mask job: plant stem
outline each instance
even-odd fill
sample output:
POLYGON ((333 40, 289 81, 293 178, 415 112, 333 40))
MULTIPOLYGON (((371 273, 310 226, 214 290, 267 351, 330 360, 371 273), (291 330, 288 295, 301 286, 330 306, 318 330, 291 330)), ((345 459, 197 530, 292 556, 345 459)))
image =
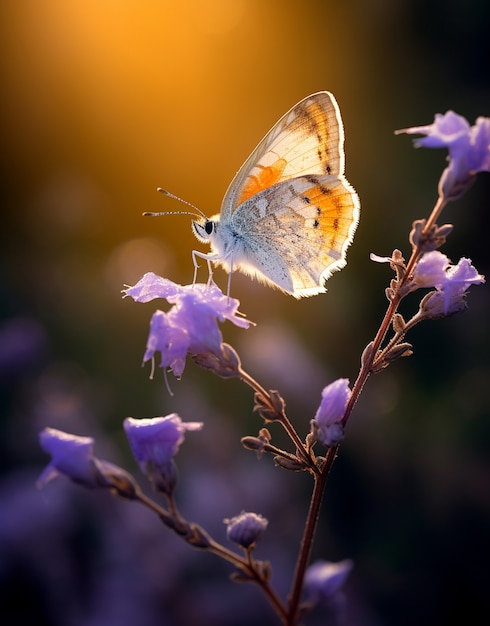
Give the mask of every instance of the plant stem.
POLYGON ((328 449, 323 466, 319 475, 315 475, 315 479, 313 491, 302 540, 291 591, 289 598, 289 608, 288 613, 284 622, 285 626, 294 626, 298 617, 298 613, 301 597, 305 572, 309 563, 314 539, 318 523, 320 511, 327 479, 338 451, 339 445, 337 445, 328 449))
POLYGON ((306 450, 303 442, 284 411, 278 413, 270 399, 270 394, 249 374, 240 367, 240 378, 265 400, 267 400, 270 408, 276 412, 277 420, 282 425, 297 448, 297 453, 301 458, 311 469, 313 473, 316 473, 316 467, 306 450))
MULTIPOLYGON (((413 249, 404 274, 397 287, 397 290, 390 302, 382 322, 372 344, 372 350, 369 358, 363 363, 353 387, 351 396, 347 405, 345 413, 342 422, 344 428, 365 384, 371 372, 372 365, 391 325, 394 314, 396 313, 401 300, 400 293, 401 289, 411 277, 416 264, 422 253, 422 248, 420 244, 413 249)), ((439 216, 445 206, 447 201, 440 195, 422 231, 421 235, 427 235, 439 216)))
POLYGON ((423 234, 427 234, 432 227, 435 223, 446 204, 447 200, 443 196, 439 196, 437 201, 425 225, 423 230, 423 234))
MULTIPOLYGON (((256 565, 250 554, 245 558, 223 546, 207 535, 210 543, 204 549, 231 563, 259 585, 272 606, 283 621, 286 615, 286 608, 270 586, 267 579, 262 575, 260 570, 256 565)), ((138 489, 136 492, 136 499, 142 504, 150 509, 162 518, 170 516, 170 513, 138 489)), ((174 504, 172 515, 177 517, 184 525, 190 525, 180 516, 174 504)))

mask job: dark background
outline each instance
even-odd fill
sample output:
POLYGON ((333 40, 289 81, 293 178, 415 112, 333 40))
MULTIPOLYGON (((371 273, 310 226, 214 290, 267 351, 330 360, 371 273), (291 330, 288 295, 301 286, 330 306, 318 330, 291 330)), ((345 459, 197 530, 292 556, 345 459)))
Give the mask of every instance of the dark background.
MULTIPOLYGON (((261 428, 249 390, 236 381, 222 381, 188 363, 182 382, 171 379, 172 398, 159 375, 152 382, 141 365, 150 316, 159 303, 143 305, 120 299, 120 289, 150 270, 184 284, 192 280, 191 250, 197 246, 187 216, 145 220, 142 211, 179 210, 179 206, 154 191, 160 185, 198 205, 208 216, 217 212, 228 182, 262 136, 296 101, 321 88, 335 93, 345 123, 347 175, 361 197, 361 222, 345 269, 330 280, 328 295, 298 301, 235 274, 231 289, 256 327, 245 332, 223 325, 224 338, 239 350, 245 367, 266 387, 280 389, 299 433, 306 434, 324 386, 339 376, 355 380, 361 351, 375 333, 387 304, 383 292, 391 276, 389 267, 369 262, 369 252, 388 256, 396 246, 409 255, 407 236, 412 220, 427 216, 436 199, 438 178, 445 165, 445 151, 414 150, 410 138, 392 134, 395 129, 431 123, 435 113, 452 109, 473 121, 479 115, 490 115, 489 42, 490 5, 476 0, 373 0, 364 2, 221 0, 179 2, 148 0, 5 0, 0 4, 3 150, 2 221, 0 232, 0 609, 3 624, 35 622, 39 626, 176 626, 213 624, 227 626, 276 623, 256 588, 229 582, 230 568, 211 556, 191 550, 141 507, 58 480, 39 492, 34 482, 48 460, 36 439, 46 425, 97 439, 96 453, 139 474, 121 429, 124 416, 145 417, 178 412, 184 420, 206 422, 202 432, 190 433, 179 455, 179 501, 185 514, 225 542, 223 519, 250 509, 269 517, 270 526, 259 547, 259 557, 272 560, 275 586, 286 596, 311 487, 307 476, 285 473, 242 449, 238 439, 261 428)), ((354 559, 355 566, 345 590, 349 624, 367 626, 450 624, 455 613, 471 612, 475 626, 488 620, 489 441, 489 291, 486 286, 471 288, 467 313, 421 326, 411 336, 416 353, 370 380, 349 424, 348 435, 329 482, 314 559, 354 559)), ((468 195, 447 208, 443 219, 456 227, 443 251, 454 261, 468 255, 480 272, 489 275, 488 231, 489 175, 482 173, 468 195)), ((407 316, 417 308, 416 296, 403 307, 407 316)), ((227 277, 218 270, 216 279, 224 288, 227 277)), ((274 441, 282 442, 279 430, 272 428, 274 441)))

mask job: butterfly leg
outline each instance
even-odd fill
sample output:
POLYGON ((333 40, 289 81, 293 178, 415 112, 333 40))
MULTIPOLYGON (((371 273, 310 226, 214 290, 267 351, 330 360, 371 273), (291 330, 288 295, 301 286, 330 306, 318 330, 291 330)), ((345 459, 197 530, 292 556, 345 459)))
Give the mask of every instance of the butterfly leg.
POLYGON ((231 287, 231 279, 233 272, 233 257, 230 253, 230 259, 229 263, 230 265, 230 269, 228 274, 227 289, 227 295, 228 299, 230 297, 231 287))
MULTIPOLYGON (((195 250, 192 251, 192 256, 194 267, 194 271, 193 284, 195 284, 197 280, 197 273, 200 266, 197 259, 200 258, 206 260, 208 267, 208 271, 209 275, 208 280, 208 285, 214 283, 213 278, 213 271, 212 262, 217 262, 222 260, 219 254, 211 252, 209 253, 205 253, 195 250)), ((230 297, 231 282, 231 278, 233 271, 233 258, 232 254, 228 254, 226 258, 230 260, 228 262, 230 268, 229 270, 227 286, 227 296, 230 297)))
POLYGON ((206 260, 208 267, 208 284, 212 283, 213 270, 211 262, 217 258, 215 254, 209 253, 203 253, 194 249, 192 252, 192 256, 194 267, 194 271, 193 284, 195 284, 197 280, 197 273, 200 266, 196 258, 201 258, 206 260))

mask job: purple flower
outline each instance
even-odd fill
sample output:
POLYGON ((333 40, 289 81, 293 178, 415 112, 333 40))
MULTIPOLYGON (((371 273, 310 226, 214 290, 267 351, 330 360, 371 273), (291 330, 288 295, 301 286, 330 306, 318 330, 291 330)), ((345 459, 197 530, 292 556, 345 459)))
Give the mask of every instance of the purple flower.
POLYGON ((398 131, 398 133, 417 134, 422 134, 427 136, 424 138, 415 140, 416 147, 440 148, 447 147, 450 151, 455 149, 462 144, 467 144, 469 139, 470 124, 465 118, 449 110, 446 114, 436 114, 433 124, 409 128, 398 131))
POLYGON ((430 318, 436 318, 460 312, 466 308, 465 297, 466 292, 471 285, 484 283, 485 279, 483 275, 478 274, 476 268, 471 264, 471 260, 466 258, 461 258, 457 265, 448 265, 445 271, 445 279, 441 284, 436 285, 437 291, 432 293, 423 302, 422 309, 426 316, 430 318))
POLYGON ((327 601, 333 597, 339 590, 344 583, 353 566, 352 560, 344 560, 336 563, 327 561, 319 561, 311 565, 305 573, 304 586, 306 596, 309 601, 315 604, 322 601, 327 601))
POLYGON ((136 419, 129 417, 124 420, 124 427, 132 452, 142 471, 154 484, 157 488, 167 493, 171 492, 175 483, 175 472, 173 460, 184 440, 185 431, 201 430, 203 422, 183 422, 178 414, 173 413, 165 417, 161 417, 142 419, 136 419))
POLYGON ((471 171, 475 172, 490 171, 490 118, 484 117, 478 117, 472 131, 472 135, 473 149, 470 154, 469 165, 471 171))
POLYGON ((128 296, 132 297, 135 302, 145 303, 158 298, 168 298, 178 293, 181 286, 167 279, 158 276, 151 272, 148 272, 141 278, 135 286, 127 288, 123 290, 124 297, 128 296))
POLYGON ((181 376, 185 366, 186 354, 221 354, 222 335, 217 323, 227 320, 242 328, 248 328, 251 323, 238 313, 239 301, 224 295, 215 284, 208 285, 200 284, 182 286, 148 272, 136 285, 125 290, 125 295, 130 296, 137 302, 147 302, 156 298, 163 298, 173 305, 169 312, 156 311, 151 321, 144 362, 152 359, 158 350, 161 354, 161 368, 170 367, 177 378, 181 376))
POLYGON ((103 487, 112 489, 122 497, 133 498, 137 490, 137 486, 132 477, 123 469, 106 461, 96 458, 93 454, 94 442, 93 438, 76 436, 53 428, 45 428, 39 435, 41 447, 52 457, 51 461, 38 479, 37 484, 42 487, 48 482, 58 476, 63 475, 75 482, 91 488, 103 487))
MULTIPOLYGON (((196 299, 196 293, 187 291, 179 295, 176 306, 169 313, 175 326, 179 325, 187 331, 188 337, 188 353, 193 354, 219 353, 222 340, 222 335, 216 321, 224 321, 223 312, 227 305, 227 299, 216 286, 209 288, 205 287, 196 299), (213 294, 209 293, 209 289, 220 293, 213 294)), ((196 289, 202 286, 196 284, 196 289)))
POLYGON ((339 442, 343 437, 343 430, 342 421, 345 411, 347 403, 351 395, 348 379, 338 379, 323 389, 321 402, 314 419, 311 422, 311 433, 326 446, 332 446, 339 442))
POLYGON ((490 171, 490 118, 479 117, 474 126, 470 126, 469 122, 463 117, 449 110, 445 115, 436 114, 434 123, 429 125, 409 128, 396 132, 412 134, 423 134, 427 137, 416 140, 415 145, 419 147, 439 148, 446 147, 449 152, 450 163, 443 173, 439 185, 439 193, 448 200, 453 200, 459 198, 471 185, 477 172, 490 171))
POLYGON ((145 352, 143 359, 144 363, 152 359, 158 350, 161 354, 161 358, 160 367, 165 368, 170 367, 177 378, 182 375, 185 365, 186 356, 189 346, 189 336, 184 328, 174 324, 175 320, 170 315, 158 309, 153 315, 150 322, 150 329, 145 352))
POLYGON ((98 473, 93 454, 94 440, 89 437, 82 437, 73 435, 51 428, 46 428, 39 434, 40 444, 44 451, 51 455, 52 460, 38 479, 38 484, 43 485, 59 475, 65 475, 74 481, 92 487, 100 486, 98 479, 98 473))
POLYGON ((446 270, 449 265, 449 260, 447 256, 438 251, 434 250, 423 255, 417 264, 413 274, 413 284, 421 288, 439 287, 446 282, 447 277, 446 270))
POLYGON ((129 417, 124 420, 124 427, 131 449, 143 472, 145 472, 148 463, 158 466, 169 463, 177 453, 184 440, 184 432, 189 431, 201 430, 203 422, 183 422, 178 414, 174 413, 164 417, 160 417, 141 419, 136 419, 129 417))
POLYGON ((229 540, 234 542, 246 549, 253 545, 260 537, 266 529, 268 524, 268 520, 260 515, 252 512, 242 512, 241 514, 230 519, 225 519, 224 522, 227 526, 227 536, 229 540))

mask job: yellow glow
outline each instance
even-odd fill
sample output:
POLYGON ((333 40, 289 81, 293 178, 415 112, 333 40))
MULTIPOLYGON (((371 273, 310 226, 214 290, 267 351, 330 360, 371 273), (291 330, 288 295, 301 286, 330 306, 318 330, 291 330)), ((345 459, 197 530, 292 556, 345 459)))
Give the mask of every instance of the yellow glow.
MULTIPOLYGON (((324 88, 334 90, 343 73, 338 54, 343 29, 330 29, 327 38, 320 20, 310 20, 315 3, 306 11, 278 0, 265 3, 258 0, 86 0, 82 2, 63 0, 4 0, 0 8, 4 25, 4 58, 8 59, 4 88, 11 118, 7 131, 10 155, 21 178, 38 179, 36 192, 45 199, 55 181, 62 179, 65 171, 74 172, 103 203, 66 195, 57 205, 57 211, 85 215, 86 228, 118 240, 156 236, 168 241, 169 232, 177 239, 172 247, 179 260, 189 264, 190 252, 195 245, 188 219, 176 219, 171 225, 141 220, 141 212, 173 210, 168 201, 154 192, 160 185, 196 204, 209 216, 219 211, 222 197, 233 176, 255 145, 284 112, 305 95, 324 88)), ((37 208, 41 217, 36 223, 49 227, 43 216, 47 206, 44 201, 37 208)), ((67 223, 77 224, 72 216, 63 218, 67 223)), ((335 19, 330 8, 329 21, 335 19)))
POLYGON ((246 9, 246 0, 214 0, 214 2, 209 2, 209 0, 189 0, 183 4, 184 10, 187 10, 190 20, 192 20, 193 25, 196 30, 212 34, 222 34, 232 30, 238 25, 246 9))
POLYGON ((107 261, 105 269, 105 277, 110 290, 118 290, 124 284, 135 284, 142 275, 149 271, 164 276, 171 276, 174 269, 174 257, 171 250, 161 241, 154 238, 140 238, 127 241, 116 247, 107 261))

